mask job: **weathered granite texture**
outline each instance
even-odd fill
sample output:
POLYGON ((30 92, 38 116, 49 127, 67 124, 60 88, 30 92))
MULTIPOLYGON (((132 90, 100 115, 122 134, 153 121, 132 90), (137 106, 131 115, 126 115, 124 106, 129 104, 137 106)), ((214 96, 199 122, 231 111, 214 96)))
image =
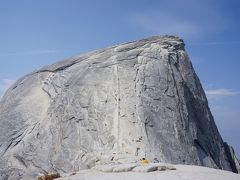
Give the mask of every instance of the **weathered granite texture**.
POLYGON ((184 49, 184 44, 182 40, 173 36, 162 36, 149 38, 87 53, 53 64, 27 75, 16 82, 7 92, 0 103, 0 179, 30 179, 40 173, 52 172, 56 171, 61 173, 74 171, 113 161, 126 163, 135 162, 145 156, 152 162, 161 162, 187 164, 192 164, 231 170, 223 145, 222 139, 218 131, 208 106, 207 100, 198 78, 184 49))
POLYGON ((151 163, 142 165, 141 163, 130 163, 128 164, 111 164, 96 166, 92 168, 92 170, 96 170, 105 173, 113 173, 130 172, 140 172, 144 173, 158 171, 175 170, 177 169, 173 166, 168 164, 160 163, 151 163))
POLYGON ((225 150, 227 154, 228 159, 230 163, 231 168, 233 172, 238 173, 240 174, 240 166, 239 161, 236 156, 234 151, 233 147, 229 145, 225 142, 224 144, 225 150))

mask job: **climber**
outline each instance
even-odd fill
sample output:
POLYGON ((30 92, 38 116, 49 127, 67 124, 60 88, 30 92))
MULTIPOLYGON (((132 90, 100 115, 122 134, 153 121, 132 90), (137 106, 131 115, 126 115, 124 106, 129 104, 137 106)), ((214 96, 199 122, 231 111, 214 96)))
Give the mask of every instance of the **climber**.
POLYGON ((146 159, 144 157, 141 161, 142 164, 144 165, 149 163, 150 162, 146 159))

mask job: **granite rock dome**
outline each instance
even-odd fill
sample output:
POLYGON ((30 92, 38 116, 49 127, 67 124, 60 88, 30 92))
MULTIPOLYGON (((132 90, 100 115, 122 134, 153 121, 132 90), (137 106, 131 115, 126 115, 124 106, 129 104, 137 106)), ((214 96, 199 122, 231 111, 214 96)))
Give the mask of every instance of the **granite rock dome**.
POLYGON ((42 68, 27 75, 17 81, 6 93, 0 103, 0 179, 30 179, 40 172, 43 173, 55 171, 62 172, 68 172, 91 167, 97 164, 112 162, 135 162, 145 156, 152 162, 164 162, 176 164, 192 164, 228 170, 232 170, 220 135, 208 106, 206 97, 199 80, 184 49, 184 42, 179 38, 172 36, 156 36, 79 55, 42 68))

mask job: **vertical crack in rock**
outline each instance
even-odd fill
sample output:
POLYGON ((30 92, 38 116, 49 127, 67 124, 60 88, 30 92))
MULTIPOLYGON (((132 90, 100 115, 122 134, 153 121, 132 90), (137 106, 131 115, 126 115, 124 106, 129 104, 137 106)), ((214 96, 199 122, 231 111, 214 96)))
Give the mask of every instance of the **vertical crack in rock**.
POLYGON ((182 126, 183 129, 186 129, 184 119, 182 113, 182 104, 181 99, 179 94, 178 85, 176 82, 175 74, 172 66, 172 63, 169 58, 169 65, 171 72, 172 77, 174 82, 175 90, 176 88, 176 92, 178 99, 177 97, 178 104, 177 102, 178 109, 178 113, 179 113, 182 126))
POLYGON ((118 64, 116 56, 114 62, 114 67, 116 82, 116 115, 115 113, 116 118, 115 122, 116 126, 116 135, 117 151, 120 152, 121 150, 121 138, 120 136, 121 132, 120 127, 121 129, 120 114, 121 107, 120 102, 121 99, 120 84, 119 69, 118 64))
POLYGON ((117 122, 118 120, 117 124, 118 124, 117 128, 118 134, 117 132, 118 147, 118 151, 122 150, 121 149, 120 145, 121 143, 120 132, 121 128, 120 130, 121 124, 119 123, 121 123, 119 118, 120 116, 121 105, 119 104, 121 103, 120 100, 121 100, 120 97, 121 99, 120 85, 120 81, 119 74, 118 65, 116 65, 116 69, 117 83, 117 122))

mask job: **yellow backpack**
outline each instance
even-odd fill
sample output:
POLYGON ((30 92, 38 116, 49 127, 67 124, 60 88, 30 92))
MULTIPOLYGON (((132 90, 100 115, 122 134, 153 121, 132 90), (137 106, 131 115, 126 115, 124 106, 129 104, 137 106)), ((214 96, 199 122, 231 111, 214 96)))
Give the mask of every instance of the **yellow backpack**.
POLYGON ((143 164, 148 164, 150 162, 146 159, 142 159, 141 162, 143 164))

